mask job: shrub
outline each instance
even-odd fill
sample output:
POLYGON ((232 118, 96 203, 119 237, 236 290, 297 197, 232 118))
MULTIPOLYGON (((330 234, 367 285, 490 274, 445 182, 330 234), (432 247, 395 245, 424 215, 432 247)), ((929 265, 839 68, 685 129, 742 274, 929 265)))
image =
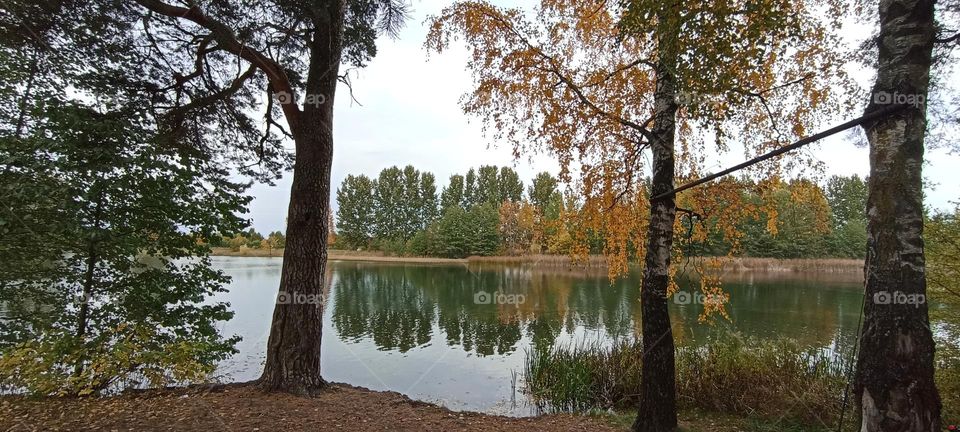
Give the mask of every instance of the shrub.
POLYGON ((56 330, 45 332, 37 339, 21 343, 3 350, 0 360, 0 387, 8 392, 23 392, 37 396, 86 395, 137 386, 160 387, 175 384, 205 381, 217 363, 235 350, 213 353, 205 343, 194 340, 179 340, 165 335, 155 326, 125 324, 105 332, 96 341, 84 343, 72 334, 56 330))

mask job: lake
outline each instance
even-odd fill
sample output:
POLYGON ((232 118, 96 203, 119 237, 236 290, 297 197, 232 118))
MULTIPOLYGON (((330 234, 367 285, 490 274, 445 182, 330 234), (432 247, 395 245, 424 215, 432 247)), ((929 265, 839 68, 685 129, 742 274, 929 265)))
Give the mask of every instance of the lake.
MULTIPOLYGON (((322 374, 326 380, 381 390, 397 391, 415 399, 437 403, 455 410, 467 410, 506 415, 529 415, 538 413, 522 393, 522 371, 526 352, 534 348, 590 342, 609 343, 617 338, 633 337, 640 325, 639 271, 611 283, 604 271, 569 270, 516 265, 433 265, 347 261, 331 261, 322 342, 322 374)), ((719 317, 700 323, 702 296, 697 295, 699 283, 688 277, 679 277, 680 293, 669 300, 676 342, 698 345, 714 332, 731 331, 757 338, 790 337, 805 345, 847 355, 855 337, 861 307, 862 285, 859 275, 820 273, 757 273, 726 273, 723 286, 730 295, 729 321, 719 317)), ((246 381, 259 377, 280 278, 282 258, 212 257, 214 266, 232 277, 228 292, 216 298, 230 303, 237 315, 220 327, 225 335, 240 335, 239 353, 220 365, 219 372, 226 381, 246 381)))

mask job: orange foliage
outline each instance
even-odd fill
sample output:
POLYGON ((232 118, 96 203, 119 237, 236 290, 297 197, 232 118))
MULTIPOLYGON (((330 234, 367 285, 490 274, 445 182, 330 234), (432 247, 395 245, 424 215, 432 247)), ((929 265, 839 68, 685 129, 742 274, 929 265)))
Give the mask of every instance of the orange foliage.
MULTIPOLYGON (((473 73, 474 87, 462 100, 462 110, 483 120, 484 130, 493 140, 511 144, 515 157, 543 150, 560 161, 560 177, 584 197, 575 215, 567 207, 564 220, 573 225, 571 255, 585 256, 587 232, 603 232, 611 279, 626 272, 631 257, 643 257, 649 207, 644 151, 650 148, 656 64, 675 64, 678 89, 676 153, 678 183, 702 176, 713 154, 729 151, 731 141, 739 142, 747 156, 763 153, 794 140, 845 107, 828 95, 852 88, 841 68, 847 58, 835 50, 843 0, 806 1, 780 0, 666 3, 658 0, 633 0, 622 10, 617 2, 597 2, 590 0, 543 0, 531 11, 501 8, 482 1, 460 1, 430 20, 426 48, 441 53, 459 38, 469 50, 468 69, 473 73), (663 27, 656 16, 674 16, 679 21, 663 27), (676 58, 660 63, 662 52, 677 52, 676 58), (660 14, 663 7, 679 8, 679 14, 660 14)), ((739 180, 728 178, 678 195, 677 204, 688 217, 677 218, 675 249, 707 239, 707 227, 696 222, 715 217, 719 222, 709 229, 719 230, 735 246, 740 243, 737 222, 773 208, 744 202, 739 180)), ((817 166, 816 160, 778 159, 745 172, 757 178, 777 177, 798 167, 817 166)), ((704 277, 704 294, 719 293, 719 279, 704 277)), ((697 265, 702 276, 715 272, 713 262, 697 265)))

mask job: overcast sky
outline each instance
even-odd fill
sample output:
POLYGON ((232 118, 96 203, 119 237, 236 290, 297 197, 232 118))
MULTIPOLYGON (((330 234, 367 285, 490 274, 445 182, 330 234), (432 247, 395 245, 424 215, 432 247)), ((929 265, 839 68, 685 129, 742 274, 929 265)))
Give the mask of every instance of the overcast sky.
MULTIPOLYGON (((439 189, 446 184, 449 176, 483 164, 512 165, 527 184, 536 173, 544 170, 557 173, 557 163, 545 156, 514 161, 508 146, 487 146, 490 142, 482 132, 479 119, 464 116, 458 103, 461 95, 470 90, 472 79, 466 68, 466 50, 459 48, 428 56, 423 46, 427 30, 424 22, 427 16, 438 14, 450 1, 414 0, 411 18, 397 40, 382 38, 378 42, 378 53, 367 68, 351 72, 354 96, 362 106, 352 101, 345 86, 340 86, 335 102, 333 184, 333 192, 347 174, 366 174, 374 178, 382 168, 411 164, 423 171, 430 171, 436 175, 439 189)), ((248 217, 252 219, 254 228, 261 232, 284 230, 291 178, 290 172, 274 186, 256 185, 250 191, 254 197, 248 217)), ((928 192, 927 204, 937 208, 946 208, 960 197, 960 157, 941 150, 927 150, 925 178, 938 184, 928 192)), ((868 150, 855 145, 844 136, 838 135, 812 146, 811 152, 827 164, 827 174, 866 175, 869 170, 868 150)), ((704 172, 714 171, 740 161, 743 153, 734 151, 719 159, 704 172)), ((335 191, 330 203, 336 209, 335 191)), ((850 114, 849 118, 860 116, 858 112, 850 114)))

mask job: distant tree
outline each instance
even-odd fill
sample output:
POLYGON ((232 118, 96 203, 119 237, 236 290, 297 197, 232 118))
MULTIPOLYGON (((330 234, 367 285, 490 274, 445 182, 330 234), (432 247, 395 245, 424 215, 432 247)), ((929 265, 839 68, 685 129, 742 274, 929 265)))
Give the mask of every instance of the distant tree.
POLYGON ((478 188, 476 171, 472 168, 470 168, 464 178, 464 188, 462 208, 468 209, 480 202, 478 199, 478 188))
MULTIPOLYGON (((960 306, 960 204, 951 212, 936 213, 928 219, 925 225, 925 250, 928 262, 927 271, 927 278, 928 288, 932 294, 948 302, 953 307, 960 306)), ((960 318, 953 312, 948 319, 956 326, 960 326, 960 318)))
POLYGON ((498 177, 498 184, 500 195, 497 204, 507 201, 516 203, 521 201, 523 194, 524 186, 518 174, 511 168, 506 166, 501 168, 498 177))
POLYGON ((337 229, 332 210, 328 209, 327 216, 327 228, 328 226, 327 235, 327 245, 331 245, 336 244, 337 240, 337 229))
POLYGON ((470 255, 476 255, 485 256, 494 255, 498 252, 500 245, 499 228, 499 213, 497 207, 488 203, 476 206, 467 212, 467 221, 469 229, 469 235, 471 248, 470 255))
POLYGON ((274 231, 269 234, 267 238, 271 247, 275 249, 281 249, 285 248, 285 238, 284 234, 280 231, 274 231))
POLYGON ((375 202, 373 224, 375 237, 379 240, 396 240, 403 239, 407 230, 405 220, 408 206, 405 201, 404 174, 402 170, 394 166, 382 170, 377 179, 375 189, 375 202))
POLYGON ((443 188, 440 201, 440 212, 441 214, 447 209, 452 206, 457 206, 464 207, 465 202, 464 187, 464 176, 457 174, 450 176, 449 181, 447 186, 443 188))
POLYGON ((839 226, 851 221, 866 222, 866 205, 868 192, 867 181, 855 174, 851 176, 831 176, 828 180, 824 192, 830 206, 835 222, 839 226))
POLYGON ((352 249, 369 247, 376 229, 375 204, 375 182, 363 174, 358 176, 348 175, 344 180, 337 192, 337 200, 338 204, 337 219, 340 240, 343 244, 352 249))
POLYGON ((477 186, 475 196, 476 204, 481 204, 488 203, 497 207, 500 205, 502 196, 500 188, 499 175, 498 167, 490 165, 479 166, 477 178, 477 186))
POLYGON ((423 228, 422 212, 421 181, 421 172, 411 165, 407 165, 403 170, 401 218, 402 229, 401 234, 398 238, 405 241, 411 237, 417 231, 423 228))
POLYGON ((426 228, 438 219, 440 210, 437 195, 436 180, 434 174, 429 172, 422 172, 421 177, 419 199, 420 223, 417 229, 422 230, 426 228))
MULTIPOLYGON (((819 186, 808 180, 799 179, 787 183, 776 180, 767 182, 760 188, 764 191, 760 196, 752 195, 758 206, 766 211, 760 212, 755 219, 748 219, 741 224, 743 234, 742 243, 743 251, 747 256, 781 258, 799 258, 822 257, 827 253, 826 236, 830 231, 829 206, 819 186)), ((743 192, 749 195, 752 192, 748 190, 743 192)))
POLYGON ((562 195, 558 188, 559 181, 548 172, 540 172, 533 180, 531 185, 528 189, 528 195, 531 202, 541 213, 543 217, 549 220, 554 220, 558 218, 562 204, 562 195))
POLYGON ((437 233, 443 248, 443 254, 448 257, 455 258, 461 258, 473 255, 493 255, 497 253, 500 244, 499 233, 499 215, 496 207, 490 204, 483 204, 472 207, 469 211, 459 207, 451 207, 446 210, 437 225, 437 233))
POLYGON ((245 236, 241 233, 237 233, 228 239, 226 242, 229 248, 233 251, 238 251, 249 243, 245 236))
POLYGON ((459 206, 451 206, 446 208, 437 225, 437 231, 442 247, 441 253, 444 256, 452 258, 460 258, 468 256, 471 250, 469 238, 469 228, 467 224, 467 211, 459 206))
POLYGON ((509 255, 518 255, 529 253, 534 240, 536 229, 536 208, 527 201, 517 202, 506 200, 499 206, 499 233, 502 253, 509 255))
POLYGON ((263 235, 256 231, 254 228, 251 227, 244 231, 240 234, 246 239, 246 246, 250 248, 260 248, 264 239, 263 235))
POLYGON ((406 252, 411 255, 416 256, 445 256, 446 251, 446 247, 441 239, 439 227, 439 219, 433 223, 429 225, 424 229, 417 232, 406 244, 406 252))
POLYGON ((845 258, 865 258, 867 237, 866 232, 866 214, 867 182, 856 175, 848 176, 833 176, 828 179, 825 190, 825 194, 831 209, 831 220, 832 230, 826 239, 829 256, 845 258))

